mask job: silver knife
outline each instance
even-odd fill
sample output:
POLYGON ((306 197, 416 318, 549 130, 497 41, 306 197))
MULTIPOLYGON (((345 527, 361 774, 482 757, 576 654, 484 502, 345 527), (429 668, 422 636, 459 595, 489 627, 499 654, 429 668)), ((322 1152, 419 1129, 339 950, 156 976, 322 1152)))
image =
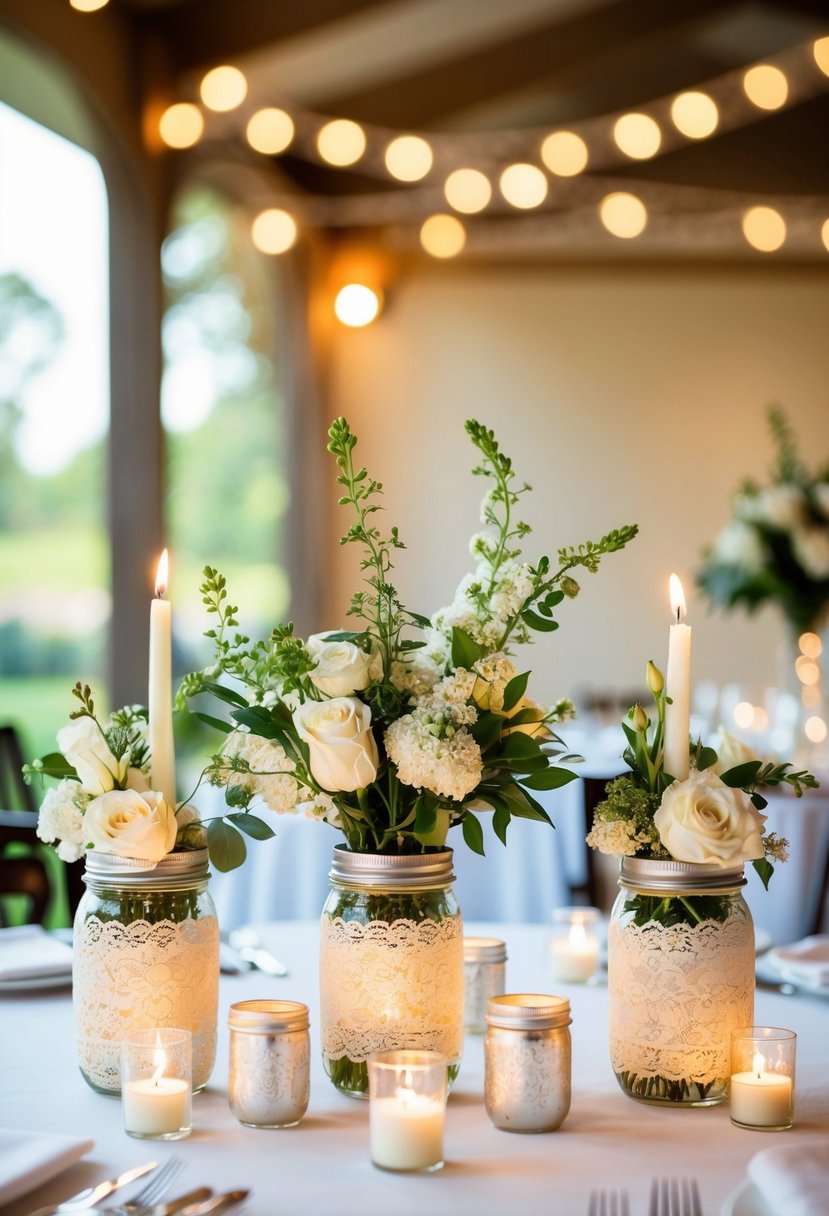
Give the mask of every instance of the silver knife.
POLYGON ((272 976, 283 977, 289 974, 288 967, 263 945, 255 931, 251 929, 242 928, 229 932, 228 939, 230 944, 242 958, 256 968, 272 976))
MULTIPOLYGON (((141 1216, 171 1216, 185 1208, 191 1207, 213 1196, 212 1188, 206 1187, 199 1187, 173 1200, 157 1203, 141 1209, 141 1216)), ((91 1210, 103 1216, 134 1216, 135 1209, 126 1204, 124 1207, 108 1206, 91 1210)))
POLYGON ((237 1190, 214 1196, 200 1203, 192 1205, 180 1210, 179 1216, 211 1216, 228 1208, 238 1205, 246 1199, 250 1192, 246 1190, 237 1190))
POLYGON ((27 1214, 27 1216, 61 1216, 65 1213, 84 1212, 122 1187, 136 1180, 156 1168, 158 1162, 152 1161, 126 1171, 114 1179, 108 1180, 83 1190, 59 1204, 43 1207, 27 1214))

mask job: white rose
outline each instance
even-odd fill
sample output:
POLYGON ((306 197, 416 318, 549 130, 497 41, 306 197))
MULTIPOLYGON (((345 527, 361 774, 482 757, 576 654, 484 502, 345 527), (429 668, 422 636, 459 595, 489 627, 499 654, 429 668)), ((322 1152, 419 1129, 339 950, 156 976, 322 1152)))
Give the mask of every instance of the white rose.
POLYGON ((68 762, 76 769, 83 788, 89 793, 96 796, 104 793, 123 783, 129 767, 129 754, 118 761, 111 751, 100 728, 92 718, 84 716, 58 731, 57 740, 58 748, 68 762))
POLYGON ((712 766, 712 771, 720 775, 741 764, 761 759, 749 745, 731 736, 724 728, 720 727, 717 733, 712 740, 710 745, 717 753, 718 758, 716 764, 712 766))
POLYGON ((762 834, 765 817, 757 811, 744 791, 726 786, 716 774, 707 769, 700 772, 693 769, 687 781, 674 781, 663 794, 661 803, 653 818, 663 845, 675 861, 716 864, 724 867, 764 856, 762 834))
POLYGON ((791 530, 803 520, 806 502, 803 490, 795 483, 780 483, 761 491, 757 496, 756 505, 758 513, 758 519, 772 527, 781 530, 791 530))
POLYGON ((310 674, 310 679, 326 696, 337 697, 348 696, 367 687, 372 679, 372 656, 349 641, 328 641, 328 633, 309 636, 306 647, 310 655, 316 659, 316 666, 310 674))
POLYGON ((161 793, 153 791, 142 793, 132 790, 113 790, 91 800, 83 817, 86 839, 100 852, 157 863, 173 849, 176 840, 177 824, 174 808, 167 803, 161 793))
POLYGON ((528 711, 532 712, 532 717, 521 723, 507 728, 503 733, 507 735, 514 733, 523 733, 536 738, 541 742, 551 737, 551 733, 544 720, 548 711, 546 707, 532 698, 524 697, 507 716, 509 720, 520 712, 528 711))
POLYGON ((829 575, 829 529, 819 526, 811 526, 795 530, 792 534, 792 546, 795 557, 807 575, 816 580, 826 579, 829 575))
POLYGON ((306 701, 293 715, 293 720, 300 738, 310 747, 310 767, 312 775, 322 788, 329 791, 352 792, 371 783, 375 779, 379 762, 378 749, 371 730, 371 712, 368 706, 355 697, 340 697, 321 702, 306 701))
POLYGON ((829 481, 823 481, 815 484, 813 488, 814 497, 820 510, 825 517, 829 520, 829 481))
POLYGON ((752 525, 739 520, 733 520, 722 529, 713 546, 713 555, 717 561, 726 564, 733 564, 749 573, 757 573, 763 569, 765 558, 763 544, 756 530, 752 525))

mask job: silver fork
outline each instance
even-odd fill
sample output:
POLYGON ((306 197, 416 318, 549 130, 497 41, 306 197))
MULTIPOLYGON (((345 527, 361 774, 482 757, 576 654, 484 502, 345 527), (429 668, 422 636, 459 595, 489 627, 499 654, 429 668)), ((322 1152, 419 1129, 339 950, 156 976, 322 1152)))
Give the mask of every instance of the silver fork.
POLYGON ((182 1167, 180 1160, 171 1156, 153 1175, 150 1179, 130 1201, 110 1207, 95 1209, 100 1213, 105 1213, 109 1216, 145 1216, 152 1211, 154 1204, 163 1199, 182 1167))
POLYGON ((648 1216, 703 1216, 699 1191, 695 1178, 654 1178, 651 1186, 648 1216))
POLYGON ((594 1190, 590 1196, 587 1216, 630 1216, 630 1211, 627 1191, 622 1190, 594 1190))

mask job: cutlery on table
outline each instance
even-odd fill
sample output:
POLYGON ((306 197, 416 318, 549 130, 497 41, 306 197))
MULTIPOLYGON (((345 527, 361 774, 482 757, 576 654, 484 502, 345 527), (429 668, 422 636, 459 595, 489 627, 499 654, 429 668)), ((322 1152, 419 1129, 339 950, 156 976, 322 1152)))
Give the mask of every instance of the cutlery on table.
POLYGON ((30 1216, 61 1216, 65 1213, 82 1212, 91 1209, 96 1204, 124 1186, 157 1168, 157 1162, 151 1161, 140 1166, 134 1167, 115 1178, 84 1189, 61 1203, 40 1208, 27 1214, 30 1216))
POLYGON ((590 1195, 587 1216, 630 1216, 628 1193, 624 1190, 593 1190, 590 1195))
POLYGON ((246 962, 255 968, 273 976, 283 977, 288 975, 288 967, 264 946, 255 930, 248 928, 239 928, 231 931, 228 936, 228 942, 246 962))
POLYGON ((190 1207, 213 1196, 212 1188, 206 1187, 199 1187, 176 1198, 165 1202, 140 1203, 134 1202, 123 1205, 96 1207, 89 1212, 89 1216, 138 1216, 173 1216, 186 1208, 190 1207))
POLYGON ((648 1216, 703 1216, 699 1191, 696 1179, 678 1178, 654 1178, 651 1186, 648 1216))
POLYGON ((213 1196, 200 1203, 188 1206, 179 1210, 179 1216, 213 1216, 217 1213, 227 1210, 243 1202, 249 1195, 249 1190, 236 1190, 213 1196))

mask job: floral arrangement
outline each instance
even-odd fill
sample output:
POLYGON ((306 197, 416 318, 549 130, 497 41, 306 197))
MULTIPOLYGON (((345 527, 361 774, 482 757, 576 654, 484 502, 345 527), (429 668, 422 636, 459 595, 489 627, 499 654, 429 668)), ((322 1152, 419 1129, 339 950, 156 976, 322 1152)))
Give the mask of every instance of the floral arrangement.
POLYGON ((726 608, 743 604, 750 612, 765 602, 777 603, 796 634, 815 629, 829 605, 829 463, 812 475, 800 458, 794 434, 782 410, 774 407, 769 410, 768 419, 777 450, 769 485, 761 486, 748 478, 738 489, 733 506, 733 516, 707 551, 697 580, 713 602, 726 608))
POLYGON ((216 569, 206 566, 201 593, 214 625, 206 634, 215 648, 212 666, 184 678, 176 706, 205 693, 229 708, 230 722, 196 710, 198 716, 226 734, 224 745, 205 770, 206 780, 224 789, 229 814, 206 827, 213 862, 223 870, 238 865, 246 853, 240 820, 256 808, 309 815, 340 830, 352 851, 412 853, 444 846, 449 829, 458 825, 469 848, 484 852, 479 812, 492 812, 495 832, 504 843, 511 816, 551 822, 533 793, 566 784, 575 774, 554 762, 568 758, 553 728, 573 712, 569 700, 546 707, 527 696, 528 675, 512 663, 512 646, 530 641, 531 633, 557 630, 557 606, 580 592, 572 570, 596 571, 603 555, 622 549, 636 534, 636 526, 624 526, 593 542, 559 550, 555 566, 544 556, 533 565, 522 559, 521 543, 531 530, 515 513, 521 497, 531 487, 517 484, 510 459, 501 450, 492 432, 473 420, 465 428, 481 459, 474 472, 491 482, 482 504, 482 525, 470 543, 476 569, 462 579, 452 603, 428 618, 404 608, 390 579, 393 555, 404 547, 395 527, 384 535, 375 521, 383 486, 354 464, 355 437, 342 417, 329 428, 329 449, 336 461, 341 505, 350 507, 355 518, 340 543, 360 545, 365 579, 349 606, 356 627, 297 638, 290 623, 278 625, 266 639, 254 641, 238 632, 237 608, 229 603, 225 579, 216 569))
POLYGON ((24 777, 30 783, 35 776, 55 778, 59 784, 47 790, 39 811, 37 834, 43 842, 55 844, 58 856, 67 863, 79 860, 88 849, 141 860, 153 866, 174 849, 204 848, 207 840, 195 809, 187 803, 177 809, 150 787, 150 757, 147 738, 147 710, 141 706, 128 706, 113 713, 103 724, 96 715, 90 687, 78 682, 72 690, 81 707, 70 714, 70 723, 57 733, 58 750, 24 767, 24 777))
MULTIPOLYGON (((793 771, 790 763, 765 762, 755 757, 745 747, 721 732, 719 753, 712 747, 689 743, 690 769, 686 780, 676 780, 665 771, 663 752, 667 695, 661 671, 649 661, 645 677, 657 711, 652 722, 641 705, 633 705, 622 725, 628 743, 623 758, 631 771, 608 783, 605 799, 597 805, 587 843, 602 852, 613 855, 729 866, 751 861, 766 887, 773 872, 773 861, 786 861, 788 841, 765 829, 766 817, 761 813, 768 803, 758 788, 788 784, 797 796, 819 784, 807 771, 793 771)), ((661 901, 641 897, 643 905, 661 901)))

